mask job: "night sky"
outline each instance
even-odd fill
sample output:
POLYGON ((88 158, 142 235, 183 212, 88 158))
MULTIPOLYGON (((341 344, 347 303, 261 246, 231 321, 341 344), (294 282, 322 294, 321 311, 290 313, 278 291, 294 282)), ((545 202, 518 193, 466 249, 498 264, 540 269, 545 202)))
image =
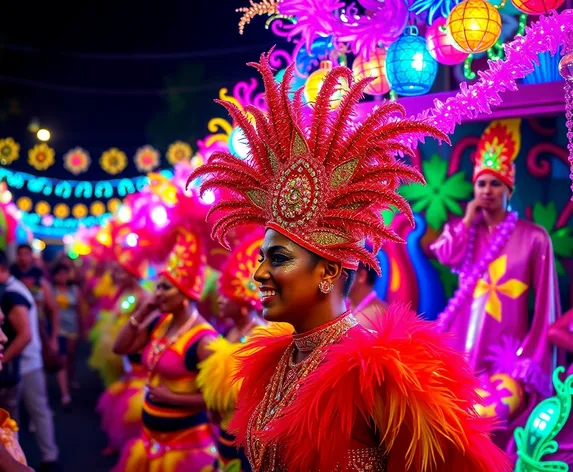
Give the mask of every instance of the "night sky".
MULTIPOLYGON (((264 19, 260 18, 240 36, 237 26, 240 16, 234 9, 248 4, 248 0, 223 0, 153 1, 106 0, 95 2, 45 2, 5 2, 2 10, 3 24, 0 33, 0 135, 14 137, 21 145, 21 158, 11 165, 11 169, 32 172, 26 161, 27 149, 37 142, 36 137, 25 130, 33 117, 52 132, 51 144, 59 158, 72 147, 82 146, 93 156, 88 179, 110 178, 97 165, 101 152, 112 146, 122 148, 131 159, 137 148, 145 144, 153 144, 164 154, 169 143, 181 138, 192 142, 207 135, 206 123, 212 116, 224 116, 225 112, 212 102, 221 87, 231 87, 238 81, 255 76, 255 71, 244 65, 281 40, 264 28, 264 19), (185 90, 179 93, 161 94, 157 91, 175 88, 185 90)), ((72 178, 58 163, 44 173, 49 177, 72 178)), ((133 165, 126 173, 136 174, 133 165)))

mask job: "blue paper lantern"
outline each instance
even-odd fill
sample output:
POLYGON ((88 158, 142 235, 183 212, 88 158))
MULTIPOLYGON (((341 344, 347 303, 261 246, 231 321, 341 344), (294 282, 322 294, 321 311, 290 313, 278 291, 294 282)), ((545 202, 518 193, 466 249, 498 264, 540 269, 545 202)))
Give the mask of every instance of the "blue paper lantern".
POLYGON ((386 66, 387 78, 394 92, 403 96, 415 96, 424 94, 430 91, 436 77, 438 68, 438 63, 430 54, 427 48, 425 38, 418 36, 418 31, 416 27, 411 26, 406 28, 403 36, 389 46, 386 59, 386 66))

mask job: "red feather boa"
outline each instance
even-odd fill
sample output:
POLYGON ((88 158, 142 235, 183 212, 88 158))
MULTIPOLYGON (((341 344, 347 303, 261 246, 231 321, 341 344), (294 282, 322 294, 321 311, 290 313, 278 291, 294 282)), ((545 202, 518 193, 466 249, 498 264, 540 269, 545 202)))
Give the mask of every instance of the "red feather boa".
MULTIPOLYGON (((283 415, 273 421, 262 440, 279 443, 289 471, 329 471, 346 462, 353 429, 360 415, 375 425, 378 436, 388 451, 390 472, 498 472, 512 470, 506 455, 491 442, 489 435, 493 425, 490 420, 477 417, 472 407, 481 400, 476 393, 479 384, 460 353, 447 347, 445 335, 437 333, 430 323, 420 319, 406 307, 393 306, 385 312, 375 334, 358 327, 351 330, 338 344, 331 346, 325 362, 305 379, 295 401, 283 411, 283 415)), ((241 366, 238 377, 243 381, 237 409, 230 426, 237 436, 238 443, 245 445, 248 424, 255 408, 262 400, 267 386, 282 354, 292 340, 291 334, 254 336, 239 354, 241 366)))

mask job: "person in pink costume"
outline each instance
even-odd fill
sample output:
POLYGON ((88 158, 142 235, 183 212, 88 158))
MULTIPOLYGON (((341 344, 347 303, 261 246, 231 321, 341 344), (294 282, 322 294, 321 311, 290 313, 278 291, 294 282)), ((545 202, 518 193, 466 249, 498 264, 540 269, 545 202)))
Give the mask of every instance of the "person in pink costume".
POLYGON ((504 427, 497 432, 496 441, 510 453, 514 453, 513 432, 515 427, 524 425, 532 409, 543 397, 552 395, 551 375, 554 367, 554 349, 547 340, 548 329, 560 313, 558 286, 551 240, 544 228, 519 218, 508 208, 515 184, 515 167, 513 162, 518 153, 520 144, 520 119, 493 121, 484 132, 478 146, 473 178, 475 199, 468 204, 464 219, 447 224, 442 234, 431 247, 438 260, 460 275, 460 287, 438 319, 438 328, 452 332, 454 346, 467 354, 470 365, 486 380, 497 374, 504 374, 519 381, 525 392, 521 406, 511 414, 507 411, 497 413, 504 427), (528 303, 531 292, 534 297, 533 317, 529 314, 528 303))

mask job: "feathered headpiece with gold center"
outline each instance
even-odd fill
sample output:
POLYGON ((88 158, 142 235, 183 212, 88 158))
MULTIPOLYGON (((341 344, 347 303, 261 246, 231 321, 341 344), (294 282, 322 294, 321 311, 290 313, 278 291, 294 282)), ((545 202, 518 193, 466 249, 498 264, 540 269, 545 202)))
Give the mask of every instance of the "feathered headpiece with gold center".
POLYGON ((521 136, 520 131, 521 119, 515 119, 497 120, 492 122, 483 133, 478 144, 473 179, 474 183, 482 174, 487 173, 492 174, 498 178, 513 191, 515 184, 515 166, 514 162, 519 152, 521 143, 521 136))
POLYGON ((213 227, 212 237, 228 248, 227 234, 234 227, 250 224, 260 224, 277 231, 312 252, 329 260, 341 262, 346 269, 356 269, 359 262, 380 270, 375 255, 385 240, 402 241, 391 228, 384 225, 380 211, 394 205, 413 221, 410 205, 395 191, 402 181, 423 182, 421 173, 394 158, 398 152, 411 156, 412 151, 404 142, 409 136, 431 136, 447 141, 448 137, 427 123, 405 119, 395 119, 396 114, 404 116, 404 108, 396 103, 388 103, 374 110, 364 122, 351 129, 350 123, 365 88, 372 80, 368 77, 354 84, 351 70, 345 67, 334 67, 326 76, 310 114, 305 114, 301 88, 290 100, 290 85, 294 72, 294 64, 288 67, 280 84, 276 81, 269 63, 269 54, 263 54, 259 63, 250 64, 260 72, 265 86, 267 112, 250 105, 242 111, 231 103, 218 101, 230 114, 236 125, 243 130, 250 149, 249 159, 242 161, 228 152, 214 152, 207 163, 194 171, 189 180, 204 177, 200 190, 226 188, 225 197, 211 208, 210 214, 216 213, 219 217, 213 227), (331 95, 340 94, 341 83, 348 83, 348 89, 338 107, 332 110, 331 95), (372 252, 363 247, 366 239, 372 242, 372 252))

